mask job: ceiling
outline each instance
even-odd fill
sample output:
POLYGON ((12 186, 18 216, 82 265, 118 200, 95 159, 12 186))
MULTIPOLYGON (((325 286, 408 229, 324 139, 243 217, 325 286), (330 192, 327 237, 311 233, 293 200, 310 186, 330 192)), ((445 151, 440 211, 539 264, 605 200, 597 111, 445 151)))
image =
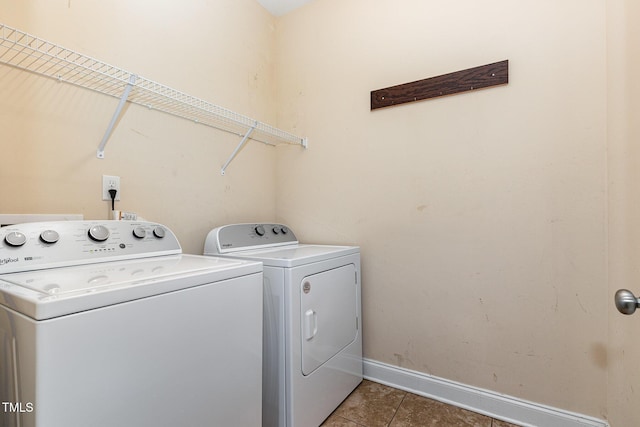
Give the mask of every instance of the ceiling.
POLYGON ((274 16, 281 16, 313 0, 256 0, 274 16))

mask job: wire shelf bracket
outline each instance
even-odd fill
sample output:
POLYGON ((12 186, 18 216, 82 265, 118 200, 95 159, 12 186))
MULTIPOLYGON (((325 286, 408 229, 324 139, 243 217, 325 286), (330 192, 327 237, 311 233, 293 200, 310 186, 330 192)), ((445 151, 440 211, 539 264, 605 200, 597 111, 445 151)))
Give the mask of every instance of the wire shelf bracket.
POLYGON ((0 23, 0 63, 108 95, 119 99, 119 103, 114 114, 98 147, 97 158, 104 159, 104 150, 107 142, 111 136, 126 103, 129 102, 179 117, 242 137, 242 141, 222 169, 223 175, 229 164, 249 139, 273 146, 283 144, 300 145, 306 149, 308 145, 308 140, 187 94, 119 68, 0 23))
POLYGON ((232 161, 241 149, 246 143, 251 134, 255 129, 257 125, 257 122, 256 125, 252 126, 247 132, 242 139, 225 164, 222 166, 221 171, 221 175, 225 176, 225 172, 227 168, 232 161))
POLYGON ((126 102, 135 83, 136 79, 136 75, 131 75, 129 82, 126 86, 123 94, 111 120, 100 144, 97 151, 97 157, 101 159, 104 158, 104 149, 108 140, 112 133, 118 118, 120 117, 123 108, 126 102))

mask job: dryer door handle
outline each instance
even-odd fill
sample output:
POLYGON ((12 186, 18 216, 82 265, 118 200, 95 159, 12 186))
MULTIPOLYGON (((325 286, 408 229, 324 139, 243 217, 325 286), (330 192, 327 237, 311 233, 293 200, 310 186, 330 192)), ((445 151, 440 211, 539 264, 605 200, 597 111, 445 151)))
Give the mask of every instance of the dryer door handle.
POLYGON ((317 314, 313 309, 308 309, 304 314, 304 338, 308 341, 312 339, 317 333, 317 314))

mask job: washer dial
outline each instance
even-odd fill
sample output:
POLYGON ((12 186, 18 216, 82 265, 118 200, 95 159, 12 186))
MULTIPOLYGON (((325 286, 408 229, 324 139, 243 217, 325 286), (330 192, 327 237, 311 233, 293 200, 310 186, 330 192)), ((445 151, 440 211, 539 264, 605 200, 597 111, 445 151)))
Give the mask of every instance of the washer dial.
POLYGON ((109 230, 104 226, 102 225, 97 225, 92 227, 91 227, 88 232, 89 237, 93 240, 96 241, 101 242, 105 241, 109 238, 110 234, 109 230))
POLYGON ((142 227, 135 227, 133 230, 133 236, 139 239, 141 239, 145 237, 146 236, 146 232, 144 228, 142 227))
POLYGON ((40 235, 40 240, 45 243, 49 244, 53 244, 57 242, 60 238, 59 233, 54 230, 44 230, 40 235))
POLYGON ((26 236, 22 233, 16 231, 14 232, 8 233, 5 237, 5 242, 9 245, 14 247, 18 247, 24 245, 26 242, 26 236))
POLYGON ((154 236, 158 238, 164 238, 165 236, 165 229, 161 227, 155 227, 153 231, 154 236))

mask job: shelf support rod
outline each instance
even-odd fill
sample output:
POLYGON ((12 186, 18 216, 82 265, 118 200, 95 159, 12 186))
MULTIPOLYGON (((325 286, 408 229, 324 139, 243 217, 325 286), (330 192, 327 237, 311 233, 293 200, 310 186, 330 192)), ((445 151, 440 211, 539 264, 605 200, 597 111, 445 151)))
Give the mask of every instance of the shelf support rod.
POLYGON ((110 137, 117 121, 136 81, 137 76, 134 74, 132 74, 129 80, 121 97, 118 105, 110 122, 99 146, 97 152, 97 157, 103 160, 104 156, 104 149, 108 140, 110 137))
POLYGON ((257 120, 254 125, 250 127, 244 136, 241 141, 233 152, 230 157, 224 165, 221 170, 221 175, 225 176, 225 172, 227 168, 232 161, 241 149, 246 143, 252 132, 254 131, 258 124, 257 120))

